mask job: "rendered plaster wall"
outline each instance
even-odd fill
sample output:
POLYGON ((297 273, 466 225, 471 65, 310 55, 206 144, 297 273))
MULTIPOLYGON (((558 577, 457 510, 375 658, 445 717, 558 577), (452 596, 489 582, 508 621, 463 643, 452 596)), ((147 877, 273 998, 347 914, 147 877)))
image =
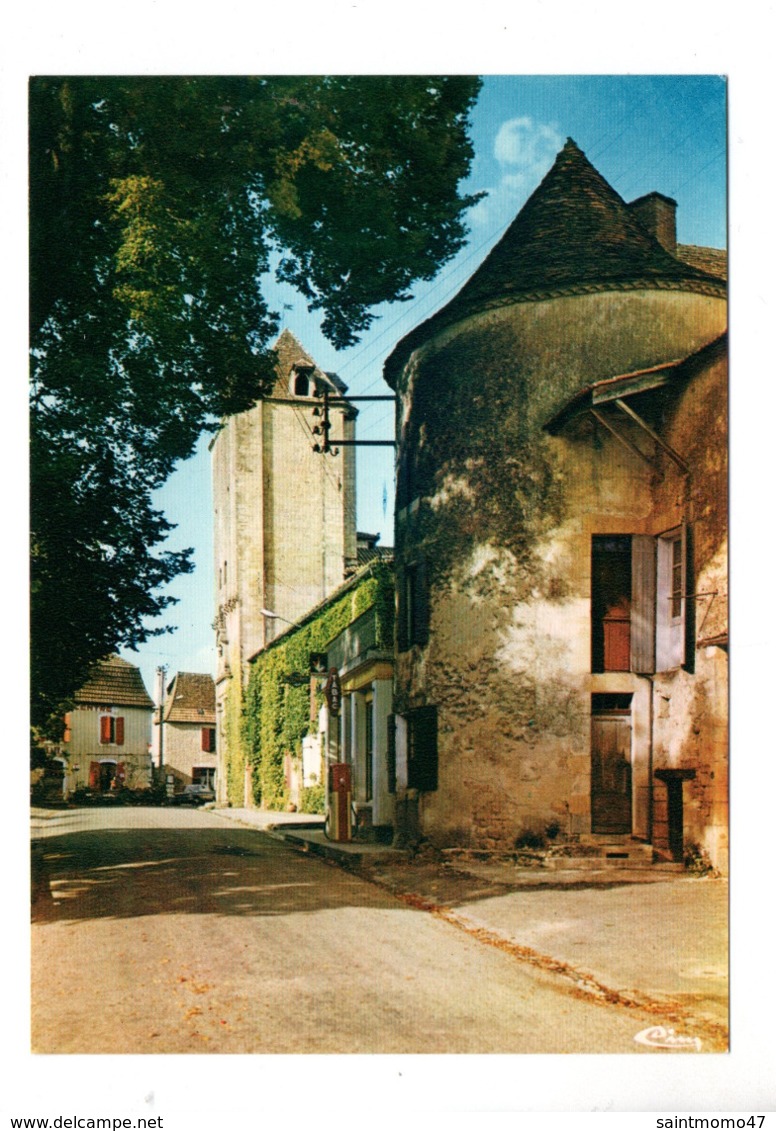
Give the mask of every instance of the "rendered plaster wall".
MULTIPOLYGON (((438 707, 439 788, 419 797, 423 834, 441 842, 511 847, 518 835, 553 824, 575 836, 590 831, 590 694, 611 689, 613 676, 591 676, 590 633, 590 539, 592 533, 652 533, 652 470, 595 425, 564 437, 550 437, 541 426, 591 382, 686 356, 724 330, 726 309, 720 299, 677 292, 617 292, 519 304, 475 316, 446 331, 411 356, 401 383, 397 558, 400 564, 423 554, 430 577, 430 640, 397 656, 396 712, 427 703, 438 707)), ((625 672, 624 681, 640 706, 636 730, 636 821, 648 823, 648 694, 644 680, 625 672)))
POLYGON ((125 764, 125 784, 130 788, 143 788, 150 785, 150 769, 149 748, 151 725, 151 711, 142 707, 76 707, 71 713, 71 739, 65 746, 69 772, 70 789, 89 785, 90 761, 112 761, 125 764), (124 744, 100 744, 100 717, 106 714, 124 718, 124 744), (72 771, 76 764, 79 770, 72 771))

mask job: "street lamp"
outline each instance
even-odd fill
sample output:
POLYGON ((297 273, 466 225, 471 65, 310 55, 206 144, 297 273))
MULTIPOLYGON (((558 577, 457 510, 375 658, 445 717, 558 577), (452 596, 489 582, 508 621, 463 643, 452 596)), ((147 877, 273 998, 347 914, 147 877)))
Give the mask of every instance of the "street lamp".
POLYGON ((282 616, 273 611, 263 608, 260 611, 263 616, 268 619, 275 619, 280 620, 294 627, 301 628, 301 625, 282 616))

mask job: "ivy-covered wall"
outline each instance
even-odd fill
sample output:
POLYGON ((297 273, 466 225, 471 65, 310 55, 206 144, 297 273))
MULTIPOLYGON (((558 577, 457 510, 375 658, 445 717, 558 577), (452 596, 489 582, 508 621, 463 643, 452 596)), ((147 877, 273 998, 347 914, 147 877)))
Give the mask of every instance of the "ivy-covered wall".
MULTIPOLYGON (((254 804, 266 809, 284 809, 288 801, 284 777, 284 755, 300 756, 303 737, 311 730, 309 653, 326 651, 330 642, 352 622, 373 606, 376 612, 378 648, 388 650, 393 648, 394 594, 393 567, 387 563, 376 560, 339 589, 318 612, 310 615, 300 627, 286 632, 252 661, 243 699, 238 737, 228 743, 227 773, 229 802, 234 805, 242 805, 245 765, 251 766, 254 804)), ((228 720, 230 739, 236 717, 228 720)))

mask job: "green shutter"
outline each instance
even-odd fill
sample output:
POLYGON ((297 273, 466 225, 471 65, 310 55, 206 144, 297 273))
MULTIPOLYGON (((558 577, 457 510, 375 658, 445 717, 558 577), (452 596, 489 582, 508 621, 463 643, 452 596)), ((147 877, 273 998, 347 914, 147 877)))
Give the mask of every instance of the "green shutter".
POLYGON ((437 714, 436 706, 424 706, 409 711, 407 715, 408 725, 408 788, 415 789, 423 792, 436 790, 438 785, 437 714))

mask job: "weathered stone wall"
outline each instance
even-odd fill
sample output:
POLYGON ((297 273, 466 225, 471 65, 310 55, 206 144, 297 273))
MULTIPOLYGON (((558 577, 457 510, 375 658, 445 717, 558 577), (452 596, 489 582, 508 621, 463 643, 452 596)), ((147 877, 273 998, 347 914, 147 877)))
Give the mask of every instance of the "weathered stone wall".
MULTIPOLYGON (((313 401, 276 397, 224 422, 212 444, 216 602, 216 631, 218 650, 216 682, 219 803, 225 803, 229 792, 234 803, 242 803, 243 785, 234 783, 236 746, 247 661, 291 622, 298 620, 343 582, 347 565, 355 565, 356 547, 354 448, 343 448, 337 456, 313 453, 313 401), (262 608, 271 609, 284 620, 275 622, 262 616, 262 608)), ((332 410, 332 438, 354 438, 354 422, 343 409, 332 410)))
POLYGON ((438 706, 439 789, 420 796, 422 832, 439 842, 509 847, 521 833, 554 824, 574 836, 590 830, 590 694, 595 691, 628 691, 639 704, 636 821, 648 823, 648 681, 628 673, 591 675, 590 632, 591 533, 653 533, 653 470, 588 419, 562 437, 549 437, 542 426, 577 393, 594 381, 684 357, 719 334, 725 327, 725 303, 718 298, 675 292, 630 291, 518 304, 469 318, 431 341, 411 357, 400 384, 399 426, 401 438, 396 540, 398 565, 423 553, 430 577, 430 643, 398 655, 395 708, 398 712, 426 703, 438 706))
MULTIPOLYGON (((690 474, 684 477, 668 459, 660 463, 664 477, 655 490, 656 523, 659 530, 677 525, 684 512, 691 526, 693 567, 689 580, 688 600, 694 621, 695 651, 688 658, 690 672, 683 670, 655 677, 654 769, 687 769, 696 775, 683 783, 684 844, 697 846, 718 870, 728 871, 728 680, 727 647, 728 618, 727 533, 728 486, 727 367, 724 356, 701 368, 695 367, 685 386, 666 410, 665 439, 690 465, 690 474)), ((657 781, 655 803, 658 826, 665 800, 666 786, 657 781)), ((666 830, 656 826, 654 843, 664 849, 666 830)))

